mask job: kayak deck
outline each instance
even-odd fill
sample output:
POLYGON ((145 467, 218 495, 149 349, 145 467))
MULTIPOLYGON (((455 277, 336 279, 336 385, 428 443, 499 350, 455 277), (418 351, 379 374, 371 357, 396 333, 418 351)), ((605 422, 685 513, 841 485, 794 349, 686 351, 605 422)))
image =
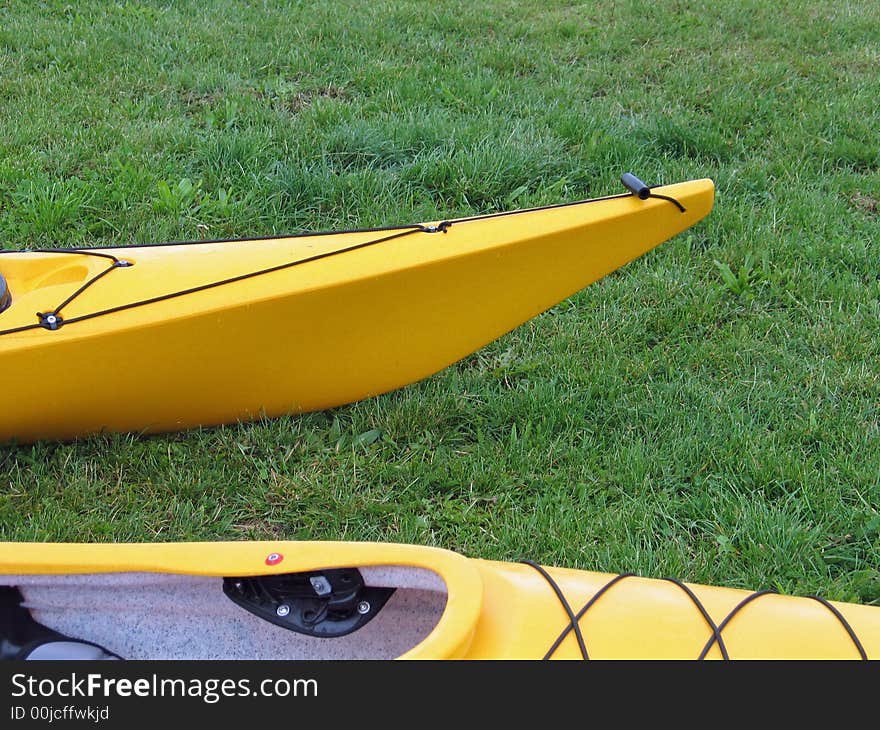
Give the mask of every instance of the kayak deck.
MULTIPOLYGON (((642 201, 629 194, 445 221, 383 228, 270 237, 73 249, 44 249, 36 251, 1 251, 0 265, 13 301, 3 318, 0 333, 26 327, 22 333, 40 329, 33 313, 50 311, 60 316, 63 324, 149 306, 174 299, 202 295, 196 303, 186 302, 186 309, 215 305, 222 309, 239 300, 256 299, 349 282, 403 268, 428 265, 448 258, 471 255, 530 239, 543 238, 562 232, 576 234, 579 230, 618 219, 630 221, 625 236, 649 240, 662 230, 662 241, 704 217, 712 206, 712 181, 700 180, 657 188, 656 197, 642 201), (292 271, 302 266, 307 273, 292 271)), ((626 240, 604 242, 609 249, 626 244, 626 240)), ((165 314, 175 314, 174 309, 166 307, 165 314)), ((145 313, 146 321, 158 318, 145 313)), ((604 256, 618 258, 611 250, 604 256)))
POLYGON ((697 180, 656 189, 680 201, 686 213, 667 200, 626 195, 530 210, 391 229, 252 240, 109 248, 59 252, 6 252, 0 255, 0 273, 7 279, 12 303, 0 316, 0 366, 7 373, 27 373, 10 388, 0 416, 0 442, 74 438, 103 431, 162 432, 326 409, 388 392, 438 372, 701 220, 712 208, 714 191, 711 180, 697 180))
MULTIPOLYGON (((117 545, 0 544, 0 586, 17 587, 35 620, 66 636, 96 644, 124 658, 545 658, 753 658, 880 658, 880 608, 630 576, 469 559, 442 549, 374 543, 261 543, 257 542, 117 545), (322 576, 339 567, 357 568, 368 586, 395 589, 385 605, 365 608, 374 614, 357 629, 329 639, 280 628, 274 614, 262 618, 231 599, 223 576, 282 576, 317 570, 322 576)), ((281 603, 274 599, 267 604, 276 612, 281 603)))

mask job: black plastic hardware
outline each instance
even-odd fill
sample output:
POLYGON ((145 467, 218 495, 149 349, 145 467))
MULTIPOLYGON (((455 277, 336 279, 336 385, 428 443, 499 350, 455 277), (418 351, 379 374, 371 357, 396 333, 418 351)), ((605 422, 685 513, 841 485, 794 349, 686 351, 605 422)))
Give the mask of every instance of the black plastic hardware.
POLYGON ((224 578, 223 591, 233 602, 252 613, 274 624, 305 635, 327 638, 341 637, 360 629, 378 613, 394 592, 394 588, 366 587, 359 571, 351 568, 262 576, 224 578))
POLYGON ((21 606, 24 598, 16 587, 2 586, 0 590, 0 654, 0 660, 19 659, 28 647, 51 641, 65 639, 62 635, 35 621, 28 610, 21 606))
POLYGON ((19 589, 11 586, 0 586, 0 660, 21 660, 38 657, 42 659, 72 659, 77 658, 100 659, 118 659, 119 657, 96 644, 68 637, 36 621, 28 609, 23 606, 24 599, 19 589))
POLYGON ((445 233, 451 225, 451 221, 442 221, 436 225, 428 226, 423 226, 422 229, 423 232, 431 233, 435 233, 440 232, 445 233))
POLYGON ((650 187, 637 177, 630 173, 624 173, 621 177, 621 181, 628 190, 642 200, 646 200, 650 198, 665 200, 675 205, 681 213, 686 213, 685 207, 676 199, 666 195, 654 193, 650 187))
POLYGON ((624 173, 621 177, 621 181, 627 189, 642 200, 648 199, 651 195, 651 190, 649 186, 637 177, 631 173, 624 173))
POLYGON ((64 323, 63 319, 60 315, 53 312, 47 312, 45 313, 38 313, 37 315, 39 319, 39 324, 44 328, 51 331, 55 331, 61 328, 64 323))

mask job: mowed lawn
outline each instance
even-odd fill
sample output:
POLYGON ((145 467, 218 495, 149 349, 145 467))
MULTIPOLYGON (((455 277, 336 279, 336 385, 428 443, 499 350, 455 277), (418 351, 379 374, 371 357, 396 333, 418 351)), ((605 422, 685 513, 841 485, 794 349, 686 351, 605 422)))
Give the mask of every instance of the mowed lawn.
MULTIPOLYGON (((149 242, 386 225, 551 203, 620 192, 619 174, 631 170, 653 184, 711 176, 717 183, 716 207, 706 221, 432 378, 390 394, 329 412, 155 437, 111 434, 74 443, 0 447, 0 539, 30 541, 134 541, 288 539, 395 541, 444 546, 474 556, 658 576, 880 604, 880 47, 880 6, 874 2, 407 2, 335 3, 44 2, 0 1, 0 243, 7 248, 149 242)), ((28 373, 2 372, 1 394, 28 373)), ((49 388, 77 387, 61 371, 49 388)), ((98 372, 125 366, 96 360, 98 372)))

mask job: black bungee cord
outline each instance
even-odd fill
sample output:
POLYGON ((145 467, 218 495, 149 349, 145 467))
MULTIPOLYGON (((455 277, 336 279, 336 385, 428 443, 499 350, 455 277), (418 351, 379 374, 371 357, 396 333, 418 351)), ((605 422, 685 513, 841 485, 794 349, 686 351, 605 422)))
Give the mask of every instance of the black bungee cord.
MULTIPOLYGON (((548 583, 559 600, 569 617, 569 623, 564 627, 543 658, 549 660, 570 632, 575 632, 583 659, 590 659, 588 654, 580 623, 582 618, 611 588, 626 578, 634 577, 634 573, 626 573, 615 576, 598 590, 576 614, 572 611, 571 606, 560 587, 551 575, 541 565, 529 560, 522 560, 521 562, 537 570, 548 583)), ((722 638, 722 632, 730 623, 748 604, 765 595, 779 595, 775 590, 762 590, 749 594, 736 605, 719 624, 715 623, 702 603, 689 587, 676 578, 662 578, 678 587, 687 595, 698 610, 712 633, 696 660, 704 660, 712 647, 717 643, 724 660, 730 660, 729 652, 722 638)), ((866 651, 851 625, 836 607, 822 597, 813 595, 805 597, 820 603, 827 608, 845 630, 863 661, 868 659, 866 651)))
MULTIPOLYGON (((146 244, 134 247, 118 246, 103 247, 103 251, 179 245, 201 245, 213 243, 229 243, 349 234, 356 233, 397 231, 395 233, 350 246, 193 287, 146 299, 139 300, 66 319, 62 317, 61 311, 93 285, 114 270, 133 266, 132 262, 104 252, 81 248, 37 249, 29 251, 0 250, 0 254, 31 253, 82 255, 106 258, 111 261, 110 266, 89 279, 54 309, 36 313, 37 322, 0 331, 0 336, 14 334, 37 329, 56 331, 67 325, 199 292, 286 269, 386 242, 416 233, 446 233, 452 225, 537 211, 568 207, 634 196, 644 201, 651 197, 670 201, 684 214, 685 208, 674 198, 653 193, 651 188, 630 173, 625 173, 620 180, 630 193, 544 206, 518 211, 506 211, 462 218, 454 221, 445 220, 433 225, 418 224, 342 231, 329 231, 255 238, 146 244)), ((8 291, 0 305, 0 313, 12 303, 8 291)))

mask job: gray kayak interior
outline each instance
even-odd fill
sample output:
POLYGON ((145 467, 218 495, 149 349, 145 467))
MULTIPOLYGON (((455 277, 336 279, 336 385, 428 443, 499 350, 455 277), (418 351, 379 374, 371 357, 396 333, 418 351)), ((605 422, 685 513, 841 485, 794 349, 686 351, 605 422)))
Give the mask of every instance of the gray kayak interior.
POLYGON ((315 638, 275 625, 238 606, 223 593, 221 577, 132 572, 91 574, 0 576, 0 585, 17 587, 24 598, 23 605, 37 622, 71 638, 96 644, 124 659, 255 659, 390 659, 401 655, 424 640, 436 626, 446 606, 447 592, 443 578, 429 570, 397 566, 358 568, 367 586, 394 587, 396 591, 373 619, 353 633, 337 638, 315 638))

